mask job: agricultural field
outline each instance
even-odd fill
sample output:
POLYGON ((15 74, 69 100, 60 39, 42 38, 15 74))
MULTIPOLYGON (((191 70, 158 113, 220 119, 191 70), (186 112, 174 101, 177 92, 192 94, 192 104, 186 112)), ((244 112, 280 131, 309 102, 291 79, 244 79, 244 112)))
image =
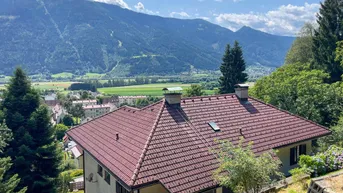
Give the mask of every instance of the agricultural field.
MULTIPOLYGON (((187 88, 189 88, 191 84, 171 83, 167 83, 163 84, 153 84, 137 85, 131 86, 117 87, 99 88, 98 91, 104 94, 113 94, 124 96, 137 96, 141 95, 152 96, 160 96, 164 95, 162 89, 168 87, 182 87, 184 91, 183 91, 184 93, 187 88)), ((210 95, 215 93, 211 90, 206 90, 206 94, 210 95)))
POLYGON ((63 90, 68 88, 73 82, 33 82, 32 84, 36 89, 43 90, 54 90, 63 91, 63 90))

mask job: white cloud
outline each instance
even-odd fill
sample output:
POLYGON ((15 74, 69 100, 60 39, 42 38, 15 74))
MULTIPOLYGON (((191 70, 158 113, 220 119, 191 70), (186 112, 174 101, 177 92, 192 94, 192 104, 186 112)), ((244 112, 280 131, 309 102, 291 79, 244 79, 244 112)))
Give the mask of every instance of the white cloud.
POLYGON ((139 2, 138 1, 137 5, 133 6, 135 7, 137 11, 141 11, 145 9, 143 3, 139 2))
POLYGON ((285 35, 295 35, 299 30, 305 22, 312 22, 317 18, 315 16, 319 9, 320 5, 318 4, 313 4, 305 3, 304 6, 297 6, 289 4, 280 6, 278 9, 269 11, 266 13, 258 13, 252 12, 245 14, 241 14, 229 13, 219 14, 216 18, 217 23, 222 25, 230 29, 238 29, 243 26, 249 26, 269 33, 285 35))
POLYGON ((236 2, 244 1, 242 0, 233 0, 233 2, 237 3, 236 2))
POLYGON ((144 4, 140 2, 139 2, 134 6, 138 13, 139 12, 144 13, 152 15, 157 15, 160 13, 157 11, 155 12, 145 8, 144 4))
POLYGON ((182 18, 188 18, 191 16, 185 12, 181 11, 183 12, 171 12, 170 15, 171 17, 182 18))
POLYGON ((123 8, 130 9, 130 8, 127 3, 123 0, 94 0, 92 1, 99 2, 110 4, 117 5, 123 8))
POLYGON ((207 20, 205 21, 209 21, 212 20, 208 17, 197 17, 200 19, 207 20))
POLYGON ((217 2, 223 2, 223 0, 214 0, 217 2))

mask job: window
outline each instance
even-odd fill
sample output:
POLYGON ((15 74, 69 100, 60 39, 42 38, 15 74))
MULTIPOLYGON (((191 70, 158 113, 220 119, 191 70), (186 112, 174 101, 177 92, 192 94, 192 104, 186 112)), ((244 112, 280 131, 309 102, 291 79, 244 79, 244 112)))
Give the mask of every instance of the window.
POLYGON ((129 193, 129 191, 124 188, 120 183, 116 182, 116 193, 129 193))
POLYGON ((210 126, 215 132, 220 131, 220 129, 215 122, 210 122, 208 123, 210 126))
POLYGON ((102 166, 98 165, 98 170, 97 172, 102 178, 103 174, 103 170, 102 166))
POLYGON ((106 182, 110 185, 111 184, 110 181, 110 176, 109 172, 105 171, 105 177, 104 178, 106 182))
POLYGON ((304 145, 301 145, 294 147, 290 149, 290 164, 291 166, 297 164, 299 160, 300 155, 305 155, 306 153, 306 144, 302 144, 304 145))

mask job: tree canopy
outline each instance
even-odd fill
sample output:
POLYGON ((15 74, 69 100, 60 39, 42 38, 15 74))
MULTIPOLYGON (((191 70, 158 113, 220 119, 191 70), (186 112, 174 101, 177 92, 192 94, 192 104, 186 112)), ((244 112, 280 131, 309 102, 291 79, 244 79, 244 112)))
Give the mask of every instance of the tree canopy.
POLYGON ((314 121, 320 124, 327 126, 334 124, 337 122, 343 106, 341 98, 343 97, 341 88, 339 83, 331 84, 325 83, 325 79, 329 78, 329 74, 319 70, 311 70, 309 64, 300 64, 287 64, 278 69, 270 75, 259 79, 250 91, 251 95, 264 101, 280 108, 314 121))
POLYGON ((186 93, 184 95, 185 97, 189 97, 200 96, 205 95, 205 93, 202 86, 201 85, 193 84, 192 83, 191 87, 190 87, 186 89, 186 93))
POLYGON ((219 141, 220 150, 214 151, 219 157, 220 167, 215 171, 214 175, 215 179, 222 185, 231 188, 234 192, 241 193, 249 193, 251 192, 256 193, 260 192, 262 188, 268 185, 273 181, 272 178, 276 179, 284 177, 283 175, 279 170, 281 164, 280 160, 274 158, 272 152, 263 153, 262 155, 256 156, 252 150, 252 142, 247 147, 243 142, 245 141, 241 140, 237 145, 233 145, 230 141, 219 141))
POLYGON ((286 56, 285 63, 286 64, 291 64, 298 63, 302 64, 309 63, 313 61, 313 56, 312 47, 313 43, 314 31, 315 29, 314 24, 310 23, 305 23, 305 24, 302 28, 298 34, 297 38, 296 38, 286 56))
POLYGON ((328 81, 330 83, 340 81, 343 73, 343 69, 339 61, 335 60, 336 56, 335 52, 337 47, 336 43, 343 40, 343 24, 342 26, 343 18, 343 5, 342 1, 338 0, 325 0, 321 5, 317 19, 318 29, 315 30, 315 34, 313 40, 313 44, 312 48, 313 52, 314 60, 312 64, 312 68, 317 69, 321 69, 329 74, 328 81))
POLYGON ((247 81, 247 74, 243 71, 245 71, 245 63, 242 50, 237 41, 235 41, 234 46, 235 47, 231 48, 229 43, 227 46, 223 57, 223 61, 220 67, 220 72, 221 70, 222 75, 219 80, 220 86, 219 90, 221 94, 229 93, 233 93, 234 91, 234 85, 239 83, 243 83, 247 81))

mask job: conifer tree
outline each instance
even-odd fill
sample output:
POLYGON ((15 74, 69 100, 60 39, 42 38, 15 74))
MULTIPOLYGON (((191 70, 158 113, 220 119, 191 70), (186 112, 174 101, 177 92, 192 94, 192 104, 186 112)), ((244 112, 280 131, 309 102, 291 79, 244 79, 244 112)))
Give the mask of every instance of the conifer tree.
MULTIPOLYGON (((15 190, 20 181, 17 174, 16 174, 5 179, 5 175, 7 171, 11 168, 12 165, 10 157, 0 157, 0 193, 15 193, 14 188, 15 190)), ((11 133, 9 129, 8 129, 3 125, 1 125, 0 130, 0 155, 1 153, 2 155, 4 147, 8 144, 7 143, 10 139, 11 133)), ((27 188, 23 188, 20 190, 16 192, 18 193, 25 193, 26 189, 27 188)))
POLYGON ((28 188, 27 193, 40 192, 54 192, 55 190, 53 181, 57 176, 56 172, 60 157, 60 153, 58 153, 57 145, 54 139, 54 131, 50 123, 50 119, 46 107, 39 107, 40 96, 31 86, 31 84, 23 70, 21 68, 17 68, 14 73, 14 75, 11 79, 6 91, 4 94, 3 109, 5 113, 5 118, 6 124, 13 134, 13 140, 9 141, 9 146, 6 148, 5 155, 10 157, 14 163, 11 168, 7 173, 10 175, 18 174, 21 180, 16 190, 26 187, 28 188))
POLYGON ((341 80, 341 76, 343 72, 343 69, 339 61, 335 61, 335 52, 337 45, 335 44, 339 41, 343 40, 343 3, 341 0, 325 0, 325 2, 321 3, 321 7, 318 14, 317 18, 317 22, 319 26, 317 30, 315 30, 315 35, 313 41, 313 47, 314 61, 312 65, 312 68, 325 70, 330 76, 329 83, 335 82, 341 80))
POLYGON ((221 94, 230 93, 234 92, 234 85, 239 83, 243 83, 247 81, 247 74, 243 71, 245 71, 245 63, 242 50, 237 41, 235 41, 234 46, 232 49, 229 44, 227 45, 225 53, 223 57, 223 61, 220 68, 222 75, 219 80, 220 86, 219 90, 221 94))

